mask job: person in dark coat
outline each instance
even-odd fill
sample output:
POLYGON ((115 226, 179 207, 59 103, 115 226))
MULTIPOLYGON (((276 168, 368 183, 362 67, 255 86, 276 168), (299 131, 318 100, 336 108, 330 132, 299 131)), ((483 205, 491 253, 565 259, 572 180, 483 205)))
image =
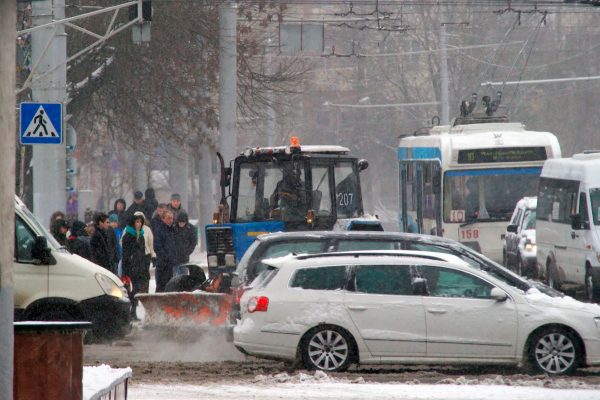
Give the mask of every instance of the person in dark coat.
POLYGON ((92 255, 91 251, 90 238, 86 232, 86 224, 79 220, 75 220, 72 225, 71 229, 71 233, 68 239, 67 246, 70 252, 78 255, 91 261, 92 255))
POLYGON ((117 275, 117 265, 119 257, 115 234, 110 227, 108 214, 102 213, 98 213, 95 219, 95 230, 90 242, 92 253, 92 261, 97 264, 105 268, 111 272, 117 275))
POLYGON ((167 207, 167 203, 160 203, 152 215, 147 217, 151 218, 150 222, 150 226, 153 232, 155 231, 162 221, 162 217, 167 207))
POLYGON ((133 202, 126 211, 125 214, 126 221, 130 221, 133 216, 136 212, 142 212, 144 213, 146 209, 145 202, 142 191, 136 191, 134 194, 134 200, 133 202))
POLYGON ((189 224, 188 214, 182 210, 177 217, 177 222, 175 226, 175 246, 176 252, 175 266, 189 262, 190 256, 198 242, 195 226, 189 224))
POLYGON ((129 294, 131 302, 131 314, 133 319, 137 319, 136 311, 137 301, 134 294, 148 292, 149 272, 146 261, 145 252, 145 245, 143 225, 143 217, 134 215, 130 219, 128 225, 126 226, 122 236, 122 243, 123 255, 122 264, 123 276, 128 276, 131 281, 131 290, 129 294))
POLYGON ((69 226, 66 220, 62 219, 56 219, 52 224, 51 228, 51 232, 55 239, 63 246, 67 246, 67 238, 66 234, 69 230, 69 226))
POLYGON ((173 268, 175 265, 176 255, 175 234, 173 224, 174 220, 172 211, 166 209, 162 218, 156 226, 156 231, 153 227, 154 239, 154 248, 156 255, 156 292, 163 292, 165 288, 166 283, 170 280, 173 275, 173 268))
POLYGON ((147 188, 144 193, 145 199, 145 209, 144 214, 146 218, 151 218, 153 215, 159 204, 155 196, 155 191, 151 188, 147 188))
POLYGON ((176 193, 172 193, 170 202, 167 206, 167 210, 168 209, 173 212, 174 218, 177 221, 177 217, 180 212, 185 211, 181 204, 181 198, 180 194, 176 193))
POLYGON ((127 224, 127 220, 125 215, 126 209, 127 209, 125 200, 122 198, 120 198, 115 201, 113 210, 109 211, 109 216, 113 214, 117 215, 119 219, 119 227, 123 229, 126 225, 127 224))

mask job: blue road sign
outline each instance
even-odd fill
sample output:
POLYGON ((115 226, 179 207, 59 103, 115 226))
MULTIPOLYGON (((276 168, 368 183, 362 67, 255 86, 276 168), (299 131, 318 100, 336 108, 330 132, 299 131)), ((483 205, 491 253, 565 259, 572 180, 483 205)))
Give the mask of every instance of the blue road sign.
POLYGON ((63 136, 63 125, 62 104, 58 103, 20 103, 20 138, 21 144, 61 144, 63 136))

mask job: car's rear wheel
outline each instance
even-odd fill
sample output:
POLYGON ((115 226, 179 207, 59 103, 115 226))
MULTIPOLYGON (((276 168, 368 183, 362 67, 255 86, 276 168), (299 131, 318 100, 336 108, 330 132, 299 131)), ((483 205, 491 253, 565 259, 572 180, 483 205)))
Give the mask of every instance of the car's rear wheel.
POLYGON ((537 333, 533 338, 529 354, 530 360, 534 367, 539 370, 550 375, 559 375, 572 373, 577 367, 581 360, 582 355, 582 351, 576 339, 572 333, 559 327, 545 329, 537 333))
POLYGON ((303 362, 308 369, 316 369, 333 372, 346 370, 352 361, 353 349, 353 341, 345 331, 335 326, 322 326, 314 329, 305 335, 302 346, 302 356, 303 362))

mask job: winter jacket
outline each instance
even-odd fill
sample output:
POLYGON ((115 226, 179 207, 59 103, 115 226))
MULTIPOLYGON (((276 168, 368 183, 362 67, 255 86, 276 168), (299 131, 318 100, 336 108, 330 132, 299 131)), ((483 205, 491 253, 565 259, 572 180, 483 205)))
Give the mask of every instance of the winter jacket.
POLYGON ((152 258, 156 258, 156 254, 154 248, 154 235, 152 230, 149 226, 145 225, 144 225, 143 229, 144 231, 145 249, 145 253, 146 255, 151 257, 152 258))
POLYGON ((158 202, 155 196, 155 191, 151 188, 146 189, 144 196, 145 198, 144 206, 145 204, 145 210, 144 215, 145 213, 146 218, 151 219, 154 213, 154 212, 158 206, 158 202))
POLYGON ((157 263, 157 268, 170 268, 176 265, 176 255, 175 236, 174 227, 166 225, 164 222, 160 221, 156 226, 157 228, 154 232, 154 249, 156 253, 157 263))
POLYGON ((125 200, 121 198, 120 198, 115 201, 113 209, 108 213, 109 217, 112 214, 116 214, 118 217, 118 223, 120 228, 124 229, 127 224, 127 221, 125 213, 127 209, 125 200), (117 208, 117 204, 122 202, 123 206, 123 211, 118 213, 117 208))
POLYGON ((189 261, 190 255, 194 250, 198 242, 196 231, 195 227, 188 223, 182 228, 176 222, 175 227, 175 252, 176 254, 175 265, 186 263, 189 261))
POLYGON ((92 261, 97 264, 116 274, 117 274, 117 266, 119 258, 118 246, 115 234, 111 227, 106 231, 104 231, 97 226, 95 228, 94 234, 90 241, 92 256, 92 261))
POLYGON ((140 204, 138 204, 134 202, 130 206, 126 211, 125 214, 125 219, 126 221, 130 221, 135 212, 140 212, 144 213, 144 218, 148 218, 150 217, 145 214, 146 211, 145 202, 143 202, 140 204))
POLYGON ((128 225, 123 233, 122 240, 123 255, 122 264, 123 275, 129 276, 133 281, 146 280, 150 278, 145 256, 144 228, 140 232, 136 232, 135 228, 128 225))
POLYGON ((92 258, 90 240, 85 231, 85 224, 80 221, 75 221, 72 226, 71 231, 71 235, 68 237, 67 246, 70 252, 78 255, 89 260, 93 259, 92 258))

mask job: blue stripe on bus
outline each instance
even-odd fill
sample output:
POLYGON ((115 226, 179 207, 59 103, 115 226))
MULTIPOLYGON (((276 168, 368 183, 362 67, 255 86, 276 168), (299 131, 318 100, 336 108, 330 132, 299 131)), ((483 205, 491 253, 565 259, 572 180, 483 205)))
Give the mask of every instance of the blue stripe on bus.
POLYGON ((459 171, 461 170, 448 171, 444 174, 447 176, 470 176, 493 175, 503 175, 526 174, 531 174, 540 175, 542 168, 540 167, 531 167, 527 168, 518 168, 496 169, 475 170, 471 170, 459 171))
POLYGON ((435 147, 398 147, 398 160, 417 159, 441 159, 441 152, 439 148, 435 147))

